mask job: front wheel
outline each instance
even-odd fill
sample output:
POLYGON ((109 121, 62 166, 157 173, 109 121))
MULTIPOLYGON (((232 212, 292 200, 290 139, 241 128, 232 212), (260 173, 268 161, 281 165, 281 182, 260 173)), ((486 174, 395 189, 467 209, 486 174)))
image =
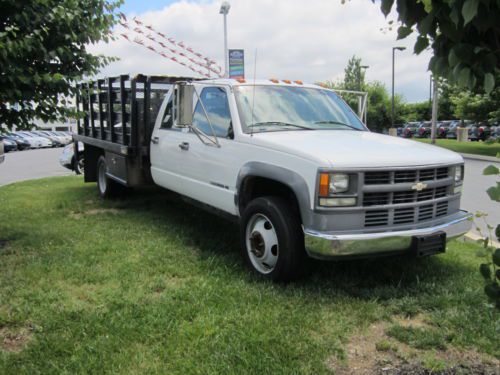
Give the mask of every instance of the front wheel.
POLYGON ((304 247, 304 237, 298 214, 287 200, 280 197, 271 196, 258 198, 250 202, 243 212, 241 224, 241 242, 242 254, 248 266, 261 276, 269 280, 286 282, 298 278, 306 265, 306 255, 304 247))

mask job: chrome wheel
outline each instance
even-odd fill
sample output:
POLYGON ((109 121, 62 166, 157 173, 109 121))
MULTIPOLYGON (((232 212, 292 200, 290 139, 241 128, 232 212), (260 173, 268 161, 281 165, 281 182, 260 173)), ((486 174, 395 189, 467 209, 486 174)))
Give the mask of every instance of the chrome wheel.
POLYGON ((265 274, 272 272, 276 265, 279 254, 278 240, 275 228, 270 220, 264 214, 254 214, 248 222, 246 229, 246 246, 249 258, 252 264, 260 273, 265 274))
POLYGON ((106 167, 105 163, 101 162, 100 164, 99 162, 98 175, 98 180, 99 190, 102 195, 106 194, 107 186, 106 167))

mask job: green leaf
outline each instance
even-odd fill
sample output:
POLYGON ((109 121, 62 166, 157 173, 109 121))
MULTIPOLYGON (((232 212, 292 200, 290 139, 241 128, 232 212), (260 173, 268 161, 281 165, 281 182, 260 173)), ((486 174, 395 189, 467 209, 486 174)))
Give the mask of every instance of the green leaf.
POLYGON ((464 26, 468 24, 477 14, 479 2, 479 0, 466 0, 462 8, 462 15, 464 19, 464 26))
POLYGON ((494 252, 492 256, 493 263, 497 266, 500 267, 500 248, 497 248, 494 252))
POLYGON ((394 0, 382 0, 381 3, 381 9, 384 15, 387 16, 390 12, 394 2, 394 0))
POLYGON ((496 275, 496 277, 499 281, 500 279, 500 269, 497 269, 495 273, 496 275))
POLYGON ((487 189, 487 193, 492 201, 500 202, 500 182, 499 184, 498 182, 496 187, 489 187, 491 188, 487 189))
POLYGON ((480 265, 480 272, 484 279, 486 280, 490 280, 491 278, 491 269, 490 265, 484 263, 480 265))
POLYGON ((415 54, 417 54, 421 53, 424 49, 428 47, 429 43, 429 41, 427 37, 419 36, 414 46, 414 50, 415 54))
POLYGON ((457 78, 458 80, 459 85, 464 87, 468 86, 470 78, 470 68, 466 67, 462 69, 461 69, 459 74, 457 78))
POLYGON ((450 13, 450 18, 455 25, 456 26, 458 26, 459 20, 459 16, 458 11, 456 7, 453 7, 450 13))
POLYGON ((398 28, 398 33, 397 38, 398 40, 406 38, 407 36, 411 34, 413 30, 411 29, 413 28, 409 27, 403 25, 398 28))
POLYGON ((484 79, 484 88, 486 93, 489 94, 493 89, 495 85, 495 79, 492 73, 486 73, 484 79))
POLYGON ((449 53, 448 56, 448 60, 450 67, 453 67, 457 65, 460 61, 458 57, 455 52, 455 49, 452 48, 449 53))
POLYGON ((488 165, 483 171, 483 175, 498 175, 500 172, 499 168, 493 165, 488 165))
POLYGON ((500 224, 497 224, 495 231, 495 235, 498 241, 500 241, 500 224))

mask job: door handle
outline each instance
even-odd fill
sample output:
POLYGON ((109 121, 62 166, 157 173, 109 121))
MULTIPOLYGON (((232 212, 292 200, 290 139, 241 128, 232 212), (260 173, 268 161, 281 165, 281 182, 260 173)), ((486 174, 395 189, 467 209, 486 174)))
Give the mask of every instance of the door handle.
POLYGON ((187 150, 185 151, 189 150, 189 143, 187 142, 181 142, 183 143, 179 144, 179 147, 183 150, 187 150))
POLYGON ((159 142, 159 137, 153 137, 152 139, 152 143, 154 144, 158 144, 159 142))

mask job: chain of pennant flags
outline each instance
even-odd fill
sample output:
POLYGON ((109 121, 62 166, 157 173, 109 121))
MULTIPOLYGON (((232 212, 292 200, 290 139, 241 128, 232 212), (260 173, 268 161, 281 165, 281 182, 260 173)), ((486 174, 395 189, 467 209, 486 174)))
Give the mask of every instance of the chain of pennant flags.
POLYGON ((195 51, 190 47, 186 46, 182 41, 178 42, 174 38, 169 37, 153 28, 151 25, 147 25, 143 22, 135 17, 130 20, 124 14, 120 12, 120 25, 131 33, 126 32, 120 33, 119 36, 131 43, 140 45, 163 57, 179 64, 204 77, 210 78, 210 72, 215 74, 218 77, 222 77, 222 69, 215 61, 195 51), (206 70, 206 71, 201 70, 200 67, 206 70))

